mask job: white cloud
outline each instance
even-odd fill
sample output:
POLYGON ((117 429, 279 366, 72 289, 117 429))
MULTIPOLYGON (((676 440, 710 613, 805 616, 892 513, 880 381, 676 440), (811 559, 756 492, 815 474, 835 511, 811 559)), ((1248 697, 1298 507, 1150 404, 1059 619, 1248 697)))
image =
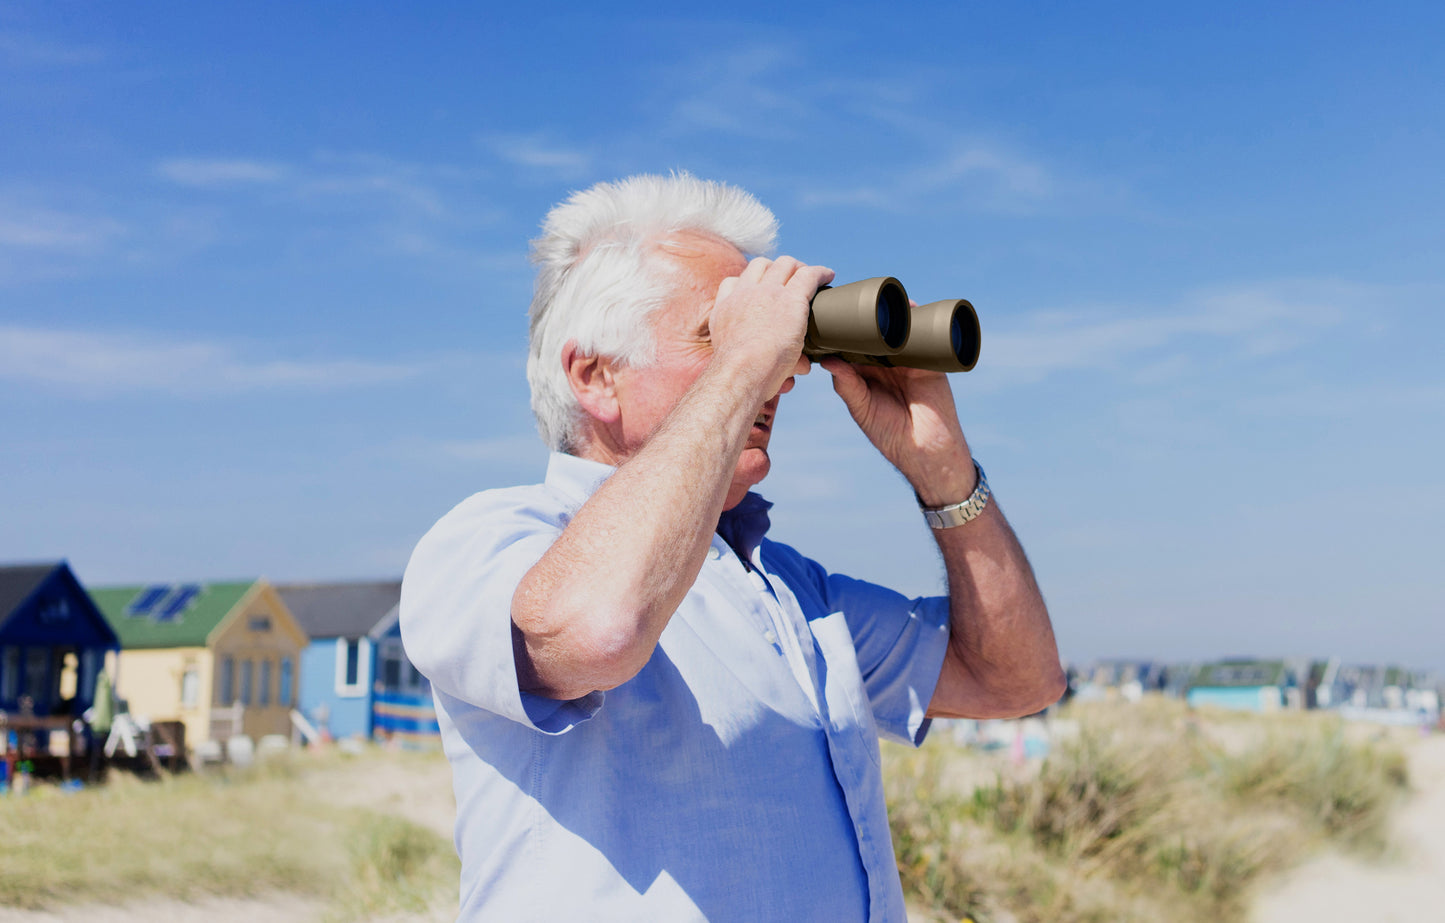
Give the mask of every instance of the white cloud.
POLYGON ((172 158, 162 161, 155 169, 162 178, 181 185, 204 187, 225 186, 243 184, 269 184, 278 182, 287 177, 289 170, 285 165, 270 162, 242 159, 172 158))
POLYGON ((777 139, 794 133, 817 112, 810 99, 813 89, 785 81, 780 75, 790 64, 803 62, 797 51, 775 44, 753 44, 688 59, 685 66, 667 75, 664 84, 684 86, 684 91, 674 104, 667 125, 670 130, 701 130, 754 138, 777 139))
POLYGON ((889 182, 859 186, 804 188, 799 202, 806 206, 861 206, 903 212, 913 211, 946 195, 950 202, 966 196, 972 206, 995 211, 1014 212, 1031 210, 1056 195, 1058 183, 1049 170, 1039 162, 996 145, 961 141, 955 143, 939 158, 899 172, 889 182))
POLYGON ((592 159, 586 152, 555 143, 543 135, 533 134, 494 134, 481 139, 496 155, 509 163, 531 169, 546 171, 562 178, 575 178, 585 175, 591 167, 592 159))
POLYGON ((1346 316, 1347 307, 1375 297, 1369 288, 1334 283, 1288 282, 1197 293, 1149 315, 1121 316, 1118 310, 1036 312, 1014 329, 985 330, 983 358, 979 365, 993 383, 1032 382, 1061 371, 1115 368, 1127 363, 1146 374, 1168 376, 1188 369, 1195 346, 1204 340, 1227 341, 1239 355, 1260 356, 1294 350, 1321 330, 1339 324, 1346 316))
POLYGON ((124 232, 124 226, 110 218, 74 214, 43 208, 24 208, 12 203, 0 202, 0 248, 60 251, 86 251, 98 248, 124 232))
POLYGON ((0 378, 25 384, 58 387, 96 397, 135 392, 163 392, 183 396, 275 389, 320 390, 368 385, 408 378, 420 373, 422 365, 349 359, 258 359, 245 356, 232 346, 197 340, 188 341, 135 333, 87 332, 0 324, 0 378))

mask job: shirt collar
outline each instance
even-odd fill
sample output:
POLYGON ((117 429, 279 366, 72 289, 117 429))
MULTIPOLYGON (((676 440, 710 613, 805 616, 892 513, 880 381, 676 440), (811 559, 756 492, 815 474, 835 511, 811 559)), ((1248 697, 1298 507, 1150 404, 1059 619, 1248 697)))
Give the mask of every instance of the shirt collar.
POLYGON ((579 508, 617 469, 613 466, 564 453, 554 451, 550 453, 545 479, 546 485, 569 497, 579 508))
MULTIPOLYGON (((757 493, 748 492, 740 503, 731 510, 724 511, 716 528, 717 532, 743 560, 748 561, 770 527, 769 511, 773 505, 757 493)), ((551 452, 545 479, 547 485, 575 500, 578 507, 617 469, 610 465, 558 452, 551 452)))
POLYGON ((722 513, 716 531, 744 561, 751 561, 752 555, 770 527, 769 511, 773 505, 761 496, 749 491, 738 505, 722 513))

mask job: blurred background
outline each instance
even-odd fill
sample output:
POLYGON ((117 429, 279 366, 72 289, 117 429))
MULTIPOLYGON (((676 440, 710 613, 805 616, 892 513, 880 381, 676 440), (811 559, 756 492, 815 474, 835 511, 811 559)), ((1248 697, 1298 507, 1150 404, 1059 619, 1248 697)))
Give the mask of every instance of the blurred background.
MULTIPOLYGON (((265 577, 284 582, 397 577, 421 533, 475 490, 539 480, 546 457, 529 414, 523 369, 530 280, 526 246, 547 209, 574 189, 632 173, 683 170, 747 187, 779 215, 782 251, 836 268, 841 280, 894 274, 917 299, 971 298, 984 326, 979 367, 953 381, 968 436, 1037 568, 1066 658, 1136 657, 1199 661, 1230 655, 1320 657, 1445 669, 1441 522, 1445 515, 1445 374, 1441 368, 1445 274, 1445 66, 1437 52, 1445 14, 1432 4, 919 4, 902 11, 846 2, 692 14, 661 3, 569 10, 546 4, 180 3, 0 2, 0 562, 66 559, 85 585, 265 577)), ((785 398, 773 444, 774 533, 832 568, 923 594, 942 586, 938 558, 906 484, 871 452, 818 372, 785 398)))

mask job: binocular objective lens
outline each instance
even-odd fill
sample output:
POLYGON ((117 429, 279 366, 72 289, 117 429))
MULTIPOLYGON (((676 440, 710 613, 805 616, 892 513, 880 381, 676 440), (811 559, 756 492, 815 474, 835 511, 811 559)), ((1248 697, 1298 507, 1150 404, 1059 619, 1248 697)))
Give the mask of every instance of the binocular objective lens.
POLYGON ((879 294, 876 306, 876 318, 879 332, 889 349, 900 349, 908 337, 908 305, 892 287, 885 287, 879 294))
POLYGON ((963 328, 957 313, 951 317, 950 328, 950 334, 951 346, 954 353, 961 361, 967 361, 967 357, 963 355, 964 337, 963 328))

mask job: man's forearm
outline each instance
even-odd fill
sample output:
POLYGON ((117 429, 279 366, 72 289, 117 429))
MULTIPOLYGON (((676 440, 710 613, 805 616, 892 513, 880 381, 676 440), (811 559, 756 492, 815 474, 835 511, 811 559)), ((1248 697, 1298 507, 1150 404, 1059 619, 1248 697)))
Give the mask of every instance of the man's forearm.
POLYGON ((651 437, 581 508, 554 545, 524 578, 514 596, 512 613, 521 688, 554 698, 574 698, 595 690, 612 688, 635 675, 648 660, 664 627, 697 577, 720 515, 735 468, 760 405, 766 398, 756 387, 716 363, 703 373, 651 437))
POLYGON ((1025 554, 997 503, 991 503, 978 518, 964 525, 935 532, 945 562, 950 598, 950 645, 937 691, 930 706, 929 713, 943 717, 1011 717, 1036 712, 1058 700, 1065 685, 1047 609, 1025 554))

